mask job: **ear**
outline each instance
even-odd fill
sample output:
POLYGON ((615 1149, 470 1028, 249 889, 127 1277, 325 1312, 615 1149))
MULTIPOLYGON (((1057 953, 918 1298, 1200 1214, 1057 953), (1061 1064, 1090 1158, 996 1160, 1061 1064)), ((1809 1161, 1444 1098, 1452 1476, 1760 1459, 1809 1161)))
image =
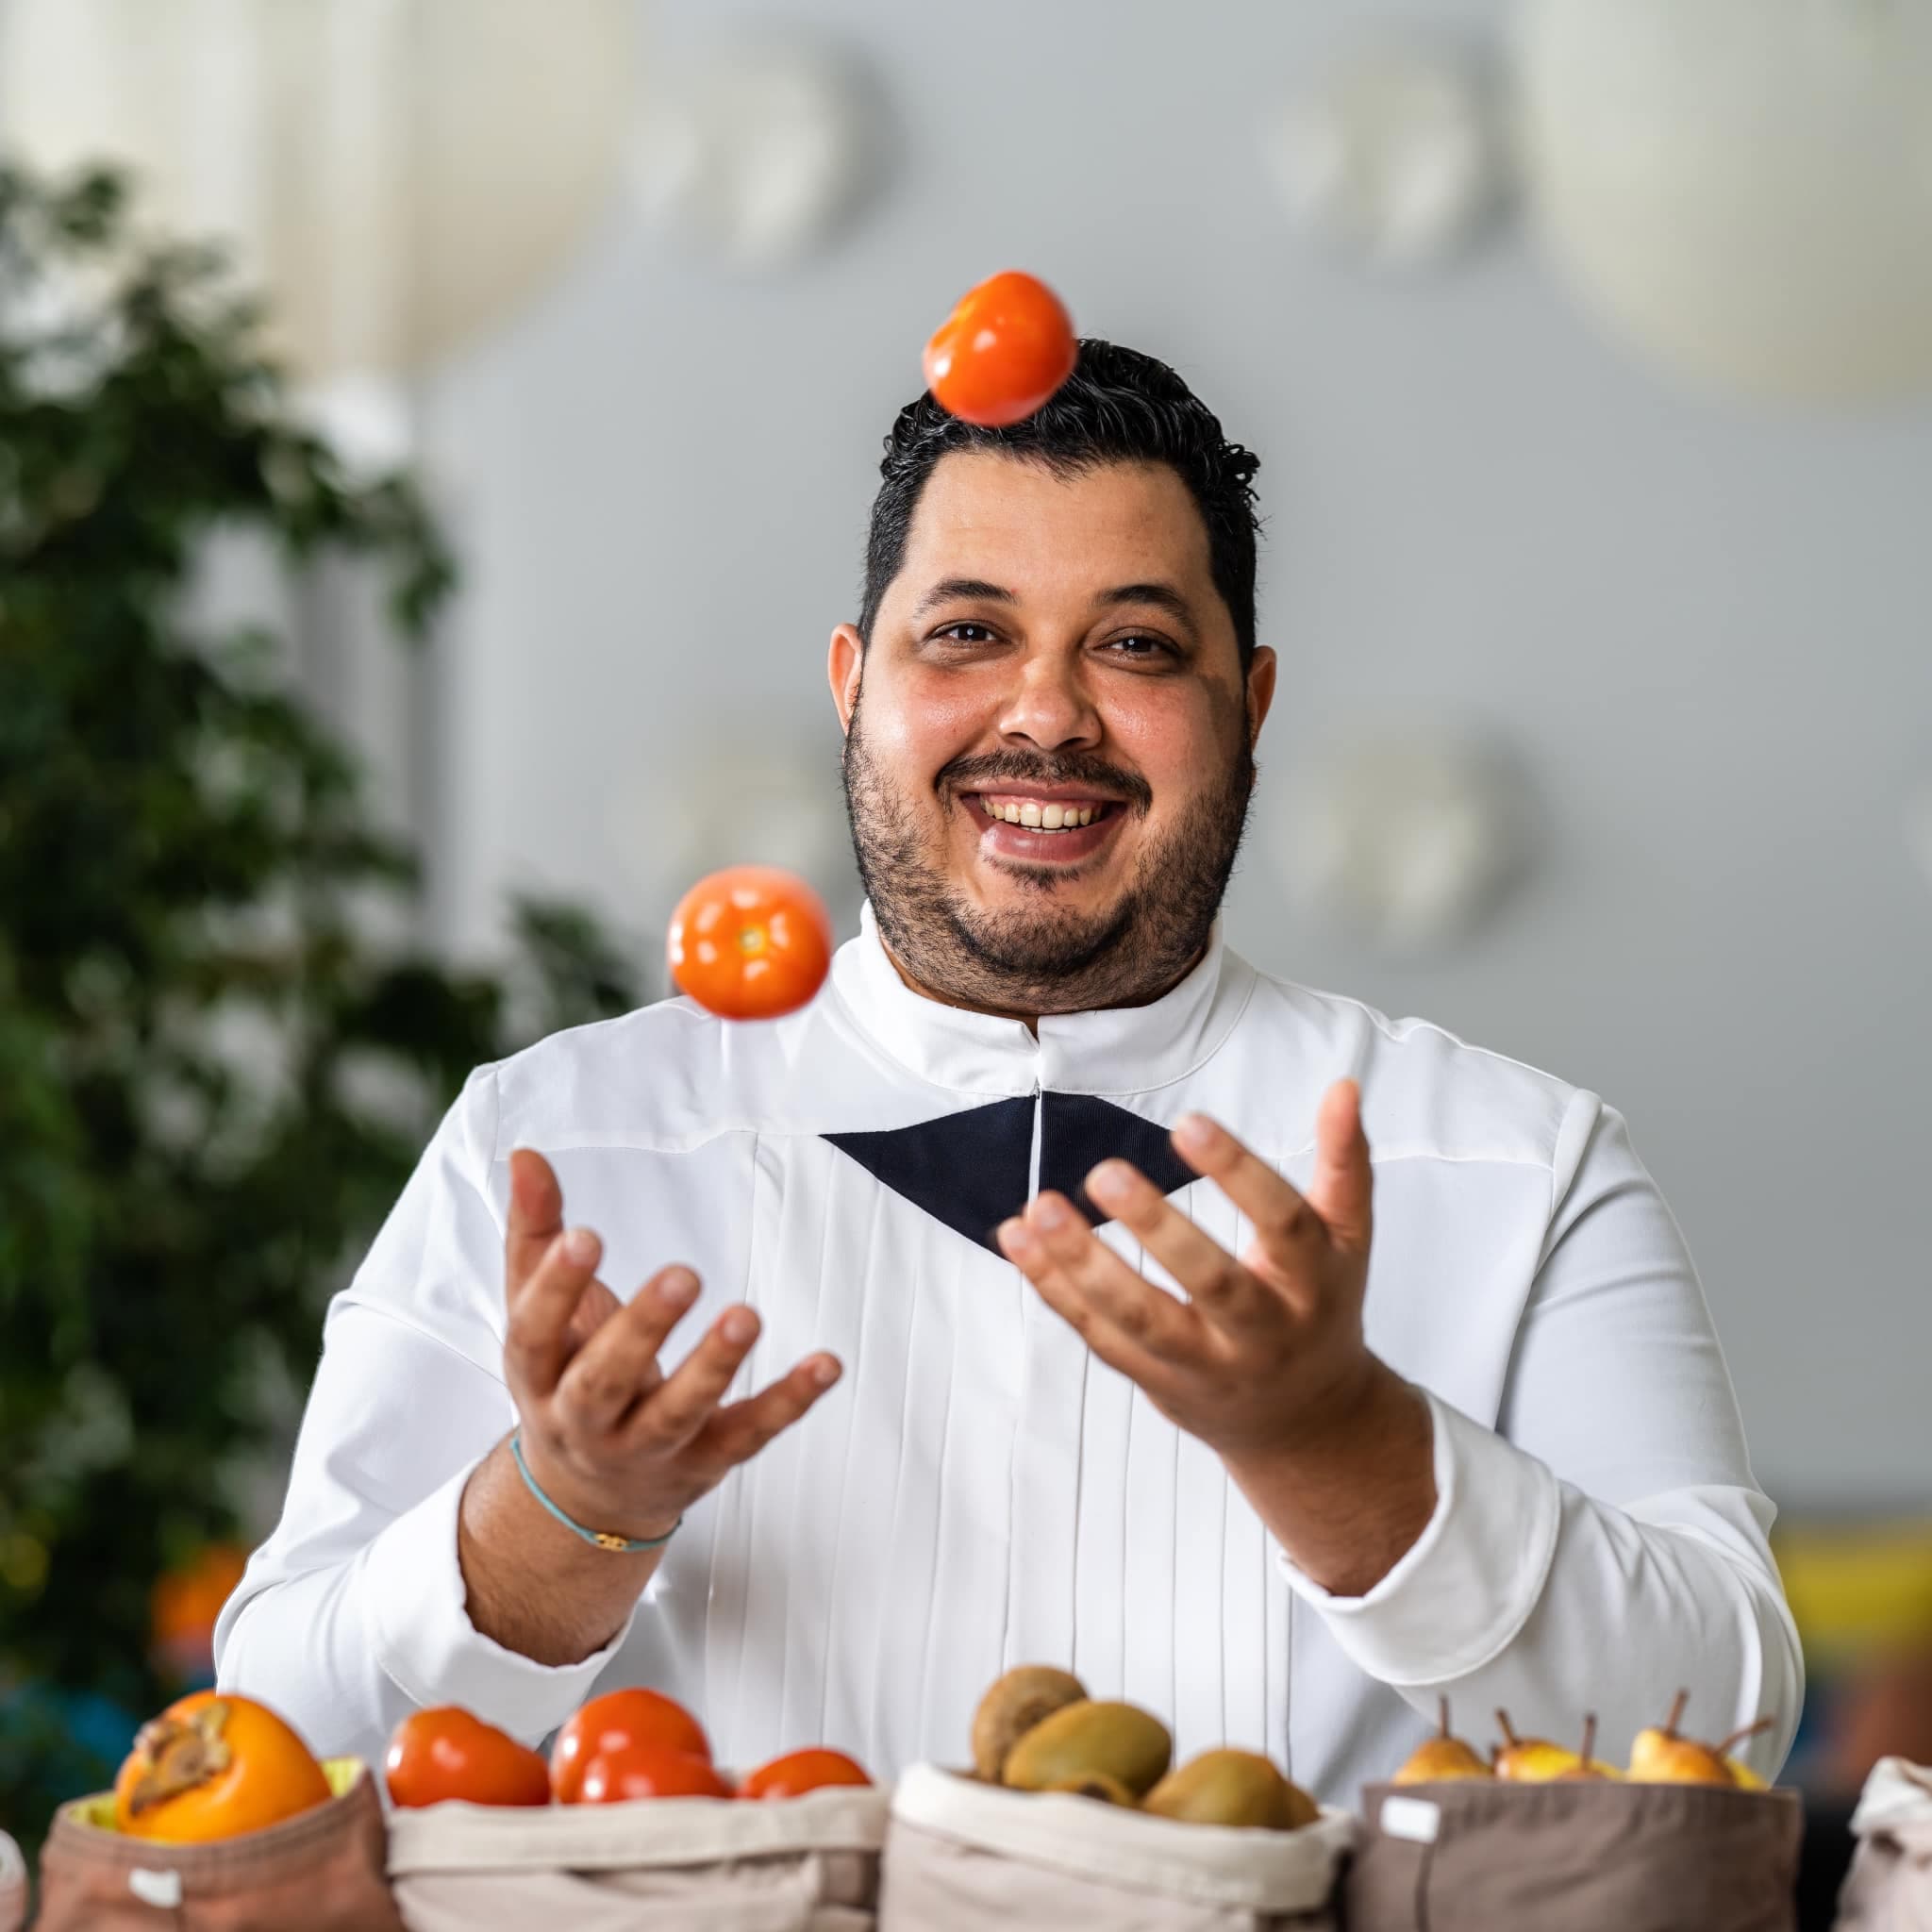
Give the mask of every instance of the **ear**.
POLYGON ((858 694, 863 663, 865 646, 856 627, 850 624, 841 624, 832 634, 829 646, 827 669, 829 686, 840 716, 841 731, 847 730, 858 694))
POLYGON ((1246 680, 1246 696, 1250 750, 1253 750, 1272 704, 1276 683, 1277 661, 1276 653, 1269 646, 1257 646, 1251 660, 1246 680))

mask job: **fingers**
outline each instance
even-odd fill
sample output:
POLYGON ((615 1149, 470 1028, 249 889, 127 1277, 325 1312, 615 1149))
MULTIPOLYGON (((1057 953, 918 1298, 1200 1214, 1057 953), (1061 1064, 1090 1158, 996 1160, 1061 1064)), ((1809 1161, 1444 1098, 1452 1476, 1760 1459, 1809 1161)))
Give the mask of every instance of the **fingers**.
POLYGON ((1034 1203, 1026 1215, 1003 1223, 995 1234, 1001 1247, 1053 1308, 1076 1330, 1101 1358, 1143 1387, 1162 1379, 1166 1363, 1188 1360, 1201 1354, 1199 1318, 1162 1291, 1147 1282, 1095 1237, 1061 1196, 1048 1192, 1034 1203))
MULTIPOLYGON (((1172 1138, 1177 1150, 1196 1172, 1212 1180, 1254 1226, 1260 1249, 1280 1268, 1287 1282, 1294 1284, 1327 1240, 1325 1226, 1307 1202, 1289 1182, 1217 1124, 1199 1114, 1189 1114, 1176 1124, 1172 1138)), ((1293 1286, 1287 1288, 1291 1301, 1299 1301, 1293 1286)))
POLYGON ((1090 1197, 1136 1236, 1144 1249, 1174 1276, 1196 1308, 1217 1324, 1236 1330, 1260 1323, 1274 1313, 1274 1297, 1236 1258, 1185 1215, 1146 1178, 1124 1159, 1111 1159, 1095 1168, 1085 1182, 1090 1197))
POLYGON ((716 1410, 696 1440, 696 1447, 708 1460, 724 1468, 733 1467, 761 1451, 779 1434, 801 1419, 841 1376, 841 1365, 829 1354, 818 1354, 799 1363, 789 1374, 755 1396, 716 1410))
POLYGON ((715 1321, 694 1349, 644 1405, 628 1431, 629 1445, 659 1455, 684 1446, 705 1426, 754 1344, 761 1327, 756 1311, 741 1306, 727 1309, 715 1321))
POLYGON ((591 1283, 602 1248, 598 1238, 587 1229, 576 1229, 555 1237, 528 1277, 509 1288, 504 1362, 514 1394, 545 1398, 554 1391, 571 1354, 570 1333, 578 1304, 591 1283))
POLYGON ((532 1148, 516 1148, 509 1158, 509 1195, 506 1230, 506 1287, 509 1296, 535 1272, 558 1237, 563 1233, 563 1200, 560 1186, 549 1162, 532 1148))
POLYGON ((617 1308, 568 1364, 556 1388, 556 1407, 559 1418, 574 1428, 601 1433, 618 1427, 633 1403, 653 1393, 660 1383, 657 1358, 671 1330, 696 1298, 699 1283, 691 1270, 675 1266, 664 1269, 644 1285, 629 1304, 617 1308))
POLYGON ((593 1278, 582 1293, 568 1324, 564 1339, 567 1358, 572 1358, 624 1305, 600 1278, 593 1278))
POLYGON ((1360 1122, 1359 1089, 1354 1080, 1339 1080, 1328 1088, 1318 1110, 1316 1161, 1307 1198, 1339 1246, 1365 1254, 1370 1246, 1373 1227, 1372 1206, 1374 1179, 1368 1142, 1360 1122))

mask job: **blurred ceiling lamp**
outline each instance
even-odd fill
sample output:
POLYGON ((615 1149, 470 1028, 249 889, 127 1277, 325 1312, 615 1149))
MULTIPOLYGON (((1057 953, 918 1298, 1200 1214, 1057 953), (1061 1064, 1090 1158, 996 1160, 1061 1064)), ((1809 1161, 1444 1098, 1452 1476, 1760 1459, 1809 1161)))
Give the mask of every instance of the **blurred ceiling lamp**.
POLYGON ((1516 23, 1525 188, 1557 262, 1614 327, 1661 362, 1712 385, 1774 398, 1819 402, 1874 400, 1932 385, 1932 8, 1923 0, 1524 0, 1516 23))
POLYGON ((1366 738, 1300 763, 1289 783, 1275 827, 1274 852, 1292 903, 1301 914, 1395 956, 1439 951, 1482 924, 1525 870, 1530 857, 1530 815, 1525 785, 1514 766, 1486 747, 1428 733, 1366 738))
POLYGON ((867 182, 874 115, 872 93, 852 59, 825 44, 787 34, 714 47, 691 70, 668 77, 653 92, 630 150, 630 175, 636 199, 648 217, 672 232, 696 254, 734 270, 756 273, 787 267, 819 248, 851 211, 867 182))
POLYGON ((1379 267, 1397 269, 1430 265, 1462 251, 1494 212, 1506 183, 1505 153, 1491 87, 1476 63, 1456 49, 1421 42, 1379 45, 1358 53, 1285 108, 1262 131, 1263 156, 1279 193, 1295 219, 1343 251, 1379 267))
POLYGON ((637 102, 636 6, 627 0, 11 0, 0 12, 0 136, 31 162, 50 169, 111 158, 137 170, 144 224, 174 235, 227 239, 247 276, 268 291, 277 348, 303 375, 397 371, 423 364, 496 321, 560 268, 617 185, 637 102))

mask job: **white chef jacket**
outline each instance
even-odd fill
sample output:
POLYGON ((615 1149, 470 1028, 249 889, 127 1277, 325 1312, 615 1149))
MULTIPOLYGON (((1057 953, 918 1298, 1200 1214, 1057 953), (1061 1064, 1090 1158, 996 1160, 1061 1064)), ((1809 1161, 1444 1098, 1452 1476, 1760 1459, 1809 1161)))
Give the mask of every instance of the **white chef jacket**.
MULTIPOLYGON (((1611 1754, 1690 1686, 1692 1728, 1714 1736, 1767 1710, 1778 1723, 1751 1751, 1761 1771, 1781 1763, 1799 1713, 1803 1673, 1724 1359, 1682 1238, 1615 1113, 1597 1097, 1423 1024, 1263 975, 1215 938, 1197 968, 1155 1004, 1017 1022, 936 1004, 901 982, 868 914, 812 1006, 778 1024, 725 1024, 682 998, 559 1035, 471 1077, 327 1324, 280 1521, 219 1620, 219 1681, 276 1706, 320 1751, 374 1757, 411 1707, 458 1703, 535 1743, 596 1690, 647 1683, 699 1713, 724 1764, 824 1741, 887 1775, 918 1759, 963 1762, 975 1700, 1011 1664, 1054 1663, 1170 1721, 1180 1755, 1221 1743, 1273 1752, 1301 1782, 1341 1803, 1408 1753, 1444 1693, 1479 1741, 1504 1705, 1521 1731, 1574 1739, 1590 1709, 1611 1754), (1342 1075, 1358 1080, 1374 1163, 1375 1228, 1365 1316, 1371 1348, 1429 1394, 1439 1504, 1420 1540, 1365 1596, 1333 1597, 1288 1561, 1213 1455, 1095 1357, 990 1242, 991 1228, 1041 1184, 1073 1190, 1099 1158, 1125 1153, 1230 1249, 1249 1234, 1224 1195, 1178 1166, 1165 1131, 1189 1109, 1214 1116, 1295 1181, 1307 1179, 1318 1100, 1342 1075), (458 1504, 469 1473, 516 1422, 502 1373, 507 1157, 527 1144, 558 1168, 570 1218, 604 1236, 603 1278, 622 1296, 672 1259, 694 1266, 704 1290, 668 1353, 675 1360, 727 1302, 748 1301, 765 1324, 737 1393, 826 1348, 847 1372, 811 1413, 691 1510, 621 1633, 578 1665, 542 1667, 472 1627, 458 1557, 458 1504)), ((1101 1237, 1170 1290, 1174 1283, 1111 1222, 1101 1237)))

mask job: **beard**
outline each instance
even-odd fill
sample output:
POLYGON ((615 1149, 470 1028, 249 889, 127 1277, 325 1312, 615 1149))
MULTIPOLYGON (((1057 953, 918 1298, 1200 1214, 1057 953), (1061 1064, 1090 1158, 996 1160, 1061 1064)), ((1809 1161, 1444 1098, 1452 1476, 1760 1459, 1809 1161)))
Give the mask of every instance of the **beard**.
MULTIPOLYGON (((920 802, 905 794, 873 755, 862 725, 862 690, 852 712, 841 760, 855 858, 881 936, 899 964, 921 987, 954 1004, 1029 1016, 1143 1004, 1173 987, 1203 951, 1224 895, 1246 826, 1257 770, 1243 730, 1220 785, 1190 803, 1168 832, 1142 844, 1122 895, 1108 908, 1084 912, 1058 903, 1060 867, 1003 860, 1001 868, 1033 902, 995 912, 974 905, 944 874, 945 827, 924 831, 920 802)), ((951 810, 961 794, 999 786, 1087 785, 1123 801, 1121 809, 1145 820, 1153 800, 1145 780, 1091 755, 1033 756, 1007 752, 956 761, 940 772, 933 791, 951 810)))

